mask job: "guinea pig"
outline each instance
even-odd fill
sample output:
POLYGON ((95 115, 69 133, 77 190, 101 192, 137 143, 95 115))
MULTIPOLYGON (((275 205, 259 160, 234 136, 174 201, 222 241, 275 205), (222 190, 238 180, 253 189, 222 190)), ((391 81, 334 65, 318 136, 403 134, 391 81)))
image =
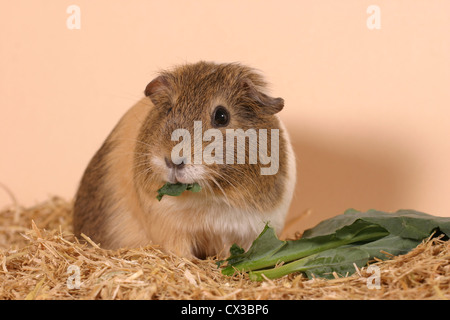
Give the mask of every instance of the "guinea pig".
POLYGON ((224 257, 233 243, 248 249, 267 223, 280 234, 283 228, 294 190, 296 179, 295 157, 285 128, 277 114, 284 106, 284 100, 267 95, 267 84, 260 73, 251 68, 238 63, 222 63, 202 62, 182 65, 161 72, 145 89, 145 96, 124 115, 87 166, 75 197, 73 222, 75 235, 85 234, 102 247, 110 249, 158 245, 165 250, 187 258, 224 257), (201 188, 200 192, 184 192, 178 196, 165 196, 158 201, 157 190, 167 183, 197 183, 201 188), (189 134, 191 143, 184 151, 192 151, 194 156, 173 157, 173 151, 189 134), (271 156, 275 163, 272 172, 264 172, 271 156), (208 150, 215 161, 206 161, 207 156, 201 162, 201 155, 208 150), (271 135, 266 140, 249 141, 252 132, 259 138, 271 135), (246 134, 242 140, 227 133, 238 132, 246 134), (174 140, 174 132, 180 128, 184 134, 174 140), (212 129, 215 143, 204 134, 212 129), (246 147, 239 162, 239 147, 246 147), (219 161, 221 155, 228 161, 219 161))

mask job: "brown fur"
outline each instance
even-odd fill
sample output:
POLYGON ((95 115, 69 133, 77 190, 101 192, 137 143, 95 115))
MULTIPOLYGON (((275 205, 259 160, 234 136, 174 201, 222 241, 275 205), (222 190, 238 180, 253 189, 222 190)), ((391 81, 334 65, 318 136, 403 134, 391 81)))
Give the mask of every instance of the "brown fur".
MULTIPOLYGON (((75 201, 74 225, 76 234, 85 233, 106 248, 137 246, 155 243, 181 255, 201 257, 223 253, 233 242, 247 248, 260 231, 264 222, 273 221, 279 232, 282 227, 289 202, 292 196, 295 170, 291 147, 279 119, 274 114, 280 111, 284 105, 282 98, 273 98, 264 93, 266 84, 261 76, 253 70, 239 64, 219 64, 200 62, 178 67, 170 71, 164 71, 146 87, 145 93, 148 98, 143 99, 124 116, 91 161, 83 177, 75 201), (155 158, 163 163, 164 157, 170 158, 172 148, 179 142, 170 140, 173 130, 181 128, 188 129, 193 138, 193 121, 202 121, 203 131, 212 128, 211 114, 217 105, 223 105, 230 113, 230 122, 227 127, 220 129, 224 135, 224 151, 225 147, 225 129, 251 129, 279 129, 279 169, 276 175, 260 175, 261 164, 248 164, 248 151, 245 164, 202 164, 197 167, 203 174, 197 182, 204 188, 198 193, 186 192, 177 197, 164 197, 160 203, 156 199, 156 192, 166 181, 166 173, 162 167, 154 163, 155 158)), ((202 150, 210 143, 203 142, 202 150)), ((196 165, 186 163, 186 167, 196 165)), ((235 158, 237 149, 235 144, 235 158)))

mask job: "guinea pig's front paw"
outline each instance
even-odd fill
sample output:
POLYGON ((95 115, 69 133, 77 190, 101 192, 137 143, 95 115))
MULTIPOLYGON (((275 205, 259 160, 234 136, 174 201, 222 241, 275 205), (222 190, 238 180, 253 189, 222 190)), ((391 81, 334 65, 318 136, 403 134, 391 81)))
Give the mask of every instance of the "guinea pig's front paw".
POLYGON ((164 250, 179 257, 185 258, 190 260, 194 260, 196 257, 193 252, 192 248, 189 241, 184 237, 180 237, 178 236, 176 240, 172 239, 169 243, 165 243, 162 247, 164 250))

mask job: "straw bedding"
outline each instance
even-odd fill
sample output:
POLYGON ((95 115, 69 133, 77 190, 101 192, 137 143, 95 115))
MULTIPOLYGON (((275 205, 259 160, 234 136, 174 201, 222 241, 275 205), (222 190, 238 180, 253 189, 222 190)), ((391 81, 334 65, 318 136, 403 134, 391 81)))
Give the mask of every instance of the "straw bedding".
POLYGON ((0 212, 0 299, 450 299, 450 241, 432 239, 423 243, 406 255, 395 257, 391 260, 375 263, 380 269, 380 289, 372 289, 367 285, 373 274, 365 268, 359 269, 353 276, 331 280, 317 279, 309 280, 299 274, 293 274, 273 281, 251 282, 246 275, 223 276, 217 268, 213 259, 191 261, 163 252, 156 246, 134 249, 123 249, 115 251, 104 250, 94 244, 79 243, 71 233, 71 203, 56 197, 30 208, 24 208, 14 205, 0 212), (80 287, 73 286, 76 273, 75 267, 79 272, 80 287))

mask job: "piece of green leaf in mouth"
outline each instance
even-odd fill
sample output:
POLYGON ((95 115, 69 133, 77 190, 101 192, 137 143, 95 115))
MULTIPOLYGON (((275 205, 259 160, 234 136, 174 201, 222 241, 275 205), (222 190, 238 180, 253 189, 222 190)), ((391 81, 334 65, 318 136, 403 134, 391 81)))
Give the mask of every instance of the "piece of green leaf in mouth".
POLYGON ((164 195, 174 196, 178 196, 182 194, 184 191, 188 190, 194 192, 198 192, 201 190, 201 186, 197 183, 188 184, 178 183, 173 184, 168 182, 166 184, 161 187, 158 191, 158 195, 155 197, 160 201, 164 195))

